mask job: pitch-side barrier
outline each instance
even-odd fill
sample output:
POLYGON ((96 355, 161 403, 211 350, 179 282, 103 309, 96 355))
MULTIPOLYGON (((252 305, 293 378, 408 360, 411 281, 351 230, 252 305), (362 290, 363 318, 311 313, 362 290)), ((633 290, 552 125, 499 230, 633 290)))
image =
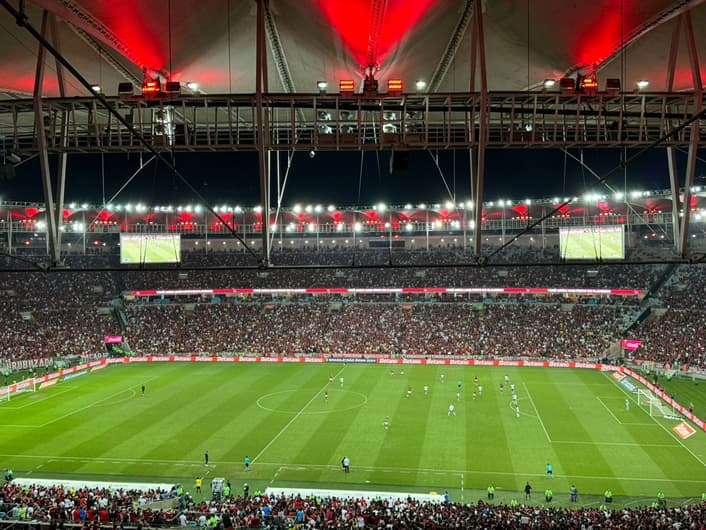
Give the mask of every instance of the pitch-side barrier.
POLYGON ((336 363, 361 364, 414 365, 479 366, 593 369, 602 371, 621 372, 642 384, 702 430, 706 432, 706 422, 691 413, 688 409, 651 383, 641 375, 626 367, 594 362, 572 361, 505 360, 468 359, 457 357, 438 356, 397 358, 372 354, 368 355, 302 356, 231 356, 209 355, 153 355, 106 358, 81 364, 39 377, 32 378, 0 388, 0 396, 9 396, 33 387, 40 389, 102 369, 109 365, 116 364, 176 362, 255 363, 336 363))

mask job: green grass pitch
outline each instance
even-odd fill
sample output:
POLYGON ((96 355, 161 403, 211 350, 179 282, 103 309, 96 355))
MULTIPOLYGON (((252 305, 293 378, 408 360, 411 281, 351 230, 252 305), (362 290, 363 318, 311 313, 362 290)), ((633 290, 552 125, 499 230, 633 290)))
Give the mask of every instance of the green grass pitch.
POLYGON ((561 243, 562 257, 566 259, 624 259, 623 240, 623 235, 622 231, 615 231, 597 232, 589 231, 585 233, 573 232, 564 236, 565 240, 561 243))
POLYGON ((537 494, 549 485, 557 495, 576 483, 580 494, 601 493, 608 487, 617 495, 653 497, 660 489, 669 497, 696 498, 706 489, 706 433, 699 432, 683 441, 670 431, 676 422, 652 418, 606 374, 591 370, 406 365, 402 376, 399 366, 370 365, 340 364, 144 364, 111 367, 33 393, 19 395, 0 403, 0 462, 20 476, 100 480, 179 482, 190 485, 196 477, 225 477, 263 488, 267 485, 424 492, 449 490, 458 498, 462 482, 466 491, 494 485, 498 492, 517 492, 529 480, 537 494), (519 419, 511 407, 511 390, 498 391, 505 373, 515 385, 521 413, 519 419), (343 474, 339 466, 344 455, 351 459, 351 474, 343 474), (475 375, 483 387, 482 395, 472 398, 475 375), (546 463, 553 464, 555 477, 549 480, 543 475, 546 463), (252 471, 245 472, 243 458, 252 458, 252 471), (456 405, 456 417, 447 415, 450 402, 456 405), (210 466, 204 466, 204 451, 209 450, 210 466), (461 398, 457 399, 457 380, 462 382, 461 398), (391 418, 388 431, 383 426, 384 417, 391 418), (625 407, 625 398, 632 399, 629 412, 625 407))
POLYGON ((180 261, 180 241, 178 237, 151 237, 148 239, 134 238, 121 238, 121 263, 126 264, 157 263, 172 263, 180 261))

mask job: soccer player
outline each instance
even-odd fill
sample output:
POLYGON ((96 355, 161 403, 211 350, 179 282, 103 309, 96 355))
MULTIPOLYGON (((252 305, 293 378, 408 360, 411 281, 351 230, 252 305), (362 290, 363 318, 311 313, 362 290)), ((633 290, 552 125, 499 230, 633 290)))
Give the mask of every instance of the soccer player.
POLYGON ((206 467, 209 463, 209 455, 208 451, 205 451, 204 456, 204 460, 206 467))
POLYGON ((479 385, 477 389, 478 393, 479 398, 482 395, 483 387, 482 385, 479 385))
POLYGON ((479 384, 479 380, 477 375, 475 376, 474 377, 474 384, 477 386, 479 384))
POLYGON ((530 500, 531 498, 531 492, 532 488, 528 481, 524 487, 525 499, 526 500, 530 500))
POLYGON ((141 387, 141 391, 142 395, 145 395, 145 392, 146 388, 144 384, 141 387))
POLYGON ((462 389, 462 382, 463 381, 459 380, 457 382, 457 387, 459 391, 462 389))
POLYGON ((455 409, 455 407, 453 403, 452 402, 449 406, 448 411, 448 416, 456 416, 455 409))
POLYGON ((407 398, 411 397, 412 395, 412 386, 408 387, 406 394, 407 398))
POLYGON ((518 397, 514 392, 512 395, 512 402, 514 406, 517 406, 518 404, 518 397))
POLYGON ((440 382, 443 383, 444 383, 445 379, 445 375, 446 374, 442 373, 440 375, 440 382))
POLYGON ((515 386, 514 383, 510 385, 510 389, 514 394, 515 390, 515 386))
POLYGON ((473 391, 472 395, 472 399, 474 399, 475 400, 477 396, 476 393, 476 391, 473 391))
POLYGON ((520 408, 518 404, 516 407, 516 417, 519 418, 520 418, 520 408))
POLYGON ((461 395, 461 393, 459 392, 456 393, 457 399, 457 401, 460 401, 461 395))
POLYGON ((503 393, 504 391, 504 384, 502 383, 500 383, 499 388, 500 392, 503 393))
POLYGON ((329 396, 329 391, 327 390, 325 390, 324 394, 324 398, 327 403, 329 396))
POLYGON ((630 411, 630 401, 631 400, 627 399, 625 401, 625 409, 626 411, 630 411))
POLYGON ((425 396, 426 395, 428 394, 429 388, 426 384, 423 388, 425 396))
POLYGON ((339 378, 340 387, 343 388, 344 384, 344 378, 342 377, 339 378))
POLYGON ((387 416, 384 418, 383 425, 386 431, 387 429, 388 431, 390 422, 389 416, 387 416))
POLYGON ((400 375, 403 376, 404 376, 404 371, 403 367, 400 371, 400 375))
POLYGON ((545 478, 553 478, 553 468, 551 464, 549 463, 547 463, 546 468, 545 478))
POLYGON ((345 473, 349 473, 350 471, 350 459, 346 456, 345 456, 342 461, 343 467, 345 473))
POLYGON ((247 456, 244 459, 245 471, 248 472, 250 471, 250 465, 251 461, 249 457, 249 456, 245 455, 247 456))
POLYGON ((504 377, 504 381, 506 385, 509 383, 509 376, 506 374, 504 377))
POLYGON ((201 494, 202 488, 202 478, 197 478, 195 481, 195 488, 197 493, 201 494))
POLYGON ((333 382, 334 377, 332 373, 330 373, 329 376, 329 382, 333 382))

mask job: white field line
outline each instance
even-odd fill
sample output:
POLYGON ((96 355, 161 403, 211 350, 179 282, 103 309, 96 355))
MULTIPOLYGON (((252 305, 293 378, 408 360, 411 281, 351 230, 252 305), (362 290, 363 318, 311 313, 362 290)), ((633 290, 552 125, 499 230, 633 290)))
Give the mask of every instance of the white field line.
POLYGON ((539 422, 544 432, 549 443, 552 443, 552 441, 547 430, 539 412, 529 391, 527 385, 523 382, 524 387, 528 397, 536 413, 539 422))
MULTIPOLYGON (((88 409, 113 398, 119 395, 129 391, 135 392, 134 389, 128 388, 112 394, 102 399, 89 404, 85 406, 52 419, 47 422, 38 426, 39 428, 43 428, 56 422, 88 409)), ((155 376, 145 381, 145 383, 149 382, 157 378, 159 376, 155 376)))
MULTIPOLYGON (((317 391, 314 395, 292 418, 272 439, 269 443, 265 445, 259 453, 251 460, 254 464, 271 445, 292 425, 317 398, 328 386, 328 381, 322 388, 317 391)), ((345 367, 345 366, 335 374, 333 378, 334 382, 338 378, 345 367)))
POLYGON ((613 418, 618 424, 623 425, 623 423, 610 409, 602 400, 600 397, 597 397, 598 400, 605 409, 613 418))
MULTIPOLYGON (((654 417, 650 416, 651 419, 666 432, 670 436, 676 441, 699 462, 702 466, 706 467, 706 463, 688 447, 684 444, 680 438, 672 431, 666 427, 656 419, 654 417)), ((637 404, 635 400, 632 395, 625 390, 619 385, 617 386, 627 395, 629 399, 637 404)), ((609 375, 605 372, 605 376, 611 380, 609 375)))
POLYGON ((10 406, 0 405, 0 410, 21 410, 28 407, 56 397, 63 394, 75 390, 75 386, 56 393, 47 395, 40 398, 34 399, 30 401, 26 404, 19 406, 10 406))
MULTIPOLYGON (((373 466, 355 466, 355 470, 372 472, 409 473, 423 473, 445 475, 454 475, 463 474, 512 476, 529 477, 545 477, 545 473, 514 472, 479 470, 468 469, 464 470, 373 466)), ((1 458, 15 458, 44 459, 48 461, 108 462, 176 465, 180 464, 198 466, 204 466, 201 461, 194 461, 139 459, 135 459, 107 457, 76 457, 18 454, 0 454, 1 458)), ((580 475, 561 475, 566 478, 573 479, 602 480, 612 479, 628 481, 706 484, 706 480, 680 479, 673 479, 661 477, 617 477, 610 475, 602 476, 580 475)), ((258 466, 274 468, 277 475, 287 469, 340 470, 340 465, 326 464, 310 464, 259 462, 258 466)), ((242 465, 241 461, 235 462, 225 461, 218 464, 227 465, 242 465)))
POLYGON ((583 441, 561 440, 560 441, 554 440, 552 444, 564 444, 571 445, 571 444, 580 445, 611 446, 640 447, 652 447, 675 448, 680 446, 676 444, 657 444, 647 443, 625 442, 615 442, 593 441, 583 441))
POLYGON ((645 426, 649 426, 653 427, 656 426, 652 423, 630 422, 624 422, 617 417, 610 409, 605 403, 601 397, 596 396, 599 401, 603 406, 609 413, 618 423, 622 425, 645 426))

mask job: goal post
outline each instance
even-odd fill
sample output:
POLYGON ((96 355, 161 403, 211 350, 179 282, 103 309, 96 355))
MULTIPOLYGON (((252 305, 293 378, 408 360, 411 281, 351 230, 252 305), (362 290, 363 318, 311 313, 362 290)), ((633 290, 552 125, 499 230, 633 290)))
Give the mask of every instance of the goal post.
POLYGON ((638 405, 648 412, 651 417, 659 417, 672 420, 678 420, 682 418, 660 398, 651 391, 644 389, 638 389, 638 405))
POLYGON ((18 394, 25 393, 33 393, 37 391, 37 385, 34 379, 27 380, 0 388, 0 402, 5 401, 9 401, 18 394))

